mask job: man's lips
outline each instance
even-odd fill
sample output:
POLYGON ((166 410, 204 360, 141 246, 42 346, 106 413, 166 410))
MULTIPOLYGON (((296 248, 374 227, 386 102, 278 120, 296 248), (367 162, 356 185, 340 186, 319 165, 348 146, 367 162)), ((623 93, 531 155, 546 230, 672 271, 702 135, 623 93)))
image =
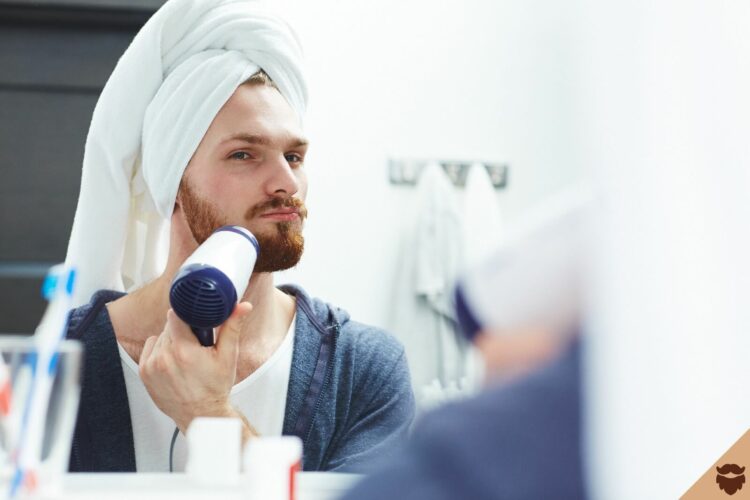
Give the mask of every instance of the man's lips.
POLYGON ((277 221, 293 221, 299 219, 299 210, 296 208, 286 208, 282 209, 276 209, 265 213, 260 216, 261 219, 277 221))

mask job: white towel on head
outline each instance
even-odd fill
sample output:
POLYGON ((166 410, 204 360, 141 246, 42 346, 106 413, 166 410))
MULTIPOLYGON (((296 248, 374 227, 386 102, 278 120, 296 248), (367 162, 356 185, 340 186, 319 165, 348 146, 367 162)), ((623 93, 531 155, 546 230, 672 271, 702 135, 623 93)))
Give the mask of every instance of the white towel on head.
POLYGON ((79 270, 75 304, 83 303, 97 288, 123 290, 141 285, 159 275, 167 260, 169 223, 182 173, 216 114, 241 83, 261 68, 269 75, 302 121, 307 99, 307 92, 302 70, 302 49, 293 30, 262 3, 252 0, 169 0, 142 28, 119 61, 102 92, 93 114, 85 150, 80 194, 66 259, 79 270))

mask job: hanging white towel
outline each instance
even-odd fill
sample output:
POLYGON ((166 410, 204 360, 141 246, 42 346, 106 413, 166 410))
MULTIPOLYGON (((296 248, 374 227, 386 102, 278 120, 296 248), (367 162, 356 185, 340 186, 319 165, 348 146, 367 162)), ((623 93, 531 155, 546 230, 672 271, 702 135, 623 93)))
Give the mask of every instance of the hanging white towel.
POLYGON ((482 163, 474 163, 469 170, 466 181, 463 216, 464 267, 469 268, 485 260, 493 254, 502 241, 502 222, 498 196, 487 171, 482 163))
POLYGON ((403 243, 402 260, 397 271, 391 330, 404 343, 411 370, 413 384, 418 400, 424 387, 433 387, 436 379, 443 388, 458 385, 464 374, 465 347, 455 333, 455 322, 452 289, 462 261, 461 224, 461 213, 454 187, 438 164, 430 164, 422 171, 415 195, 414 218, 407 228, 403 243))

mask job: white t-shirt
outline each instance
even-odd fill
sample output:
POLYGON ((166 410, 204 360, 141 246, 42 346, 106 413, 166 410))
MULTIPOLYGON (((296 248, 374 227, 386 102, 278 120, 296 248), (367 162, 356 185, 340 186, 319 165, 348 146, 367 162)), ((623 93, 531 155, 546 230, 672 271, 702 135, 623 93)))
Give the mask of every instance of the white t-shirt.
MULTIPOLYGON (((243 380, 233 386, 230 395, 231 404, 244 415, 261 436, 280 436, 282 432, 293 350, 294 331, 296 320, 296 315, 285 337, 275 352, 256 370, 243 380)), ((148 393, 139 375, 138 366, 118 342, 127 392, 134 438, 136 468, 137 472, 168 472, 170 442, 176 426, 172 419, 160 411, 148 393)), ((184 471, 187 453, 185 436, 181 432, 176 439, 173 457, 173 471, 184 471)))

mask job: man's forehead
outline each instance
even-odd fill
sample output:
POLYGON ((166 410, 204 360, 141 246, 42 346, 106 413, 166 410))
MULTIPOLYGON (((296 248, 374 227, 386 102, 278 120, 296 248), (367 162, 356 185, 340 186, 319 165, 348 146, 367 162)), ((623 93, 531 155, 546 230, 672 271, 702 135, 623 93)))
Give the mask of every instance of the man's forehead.
POLYGON ((222 137, 220 144, 237 141, 252 145, 270 146, 277 142, 289 147, 303 147, 308 145, 308 141, 304 136, 289 132, 281 132, 276 134, 266 133, 259 133, 238 132, 228 134, 222 137))
POLYGON ((257 145, 269 145, 273 143, 293 144, 297 146, 307 145, 308 141, 301 130, 298 116, 278 90, 272 87, 261 85, 241 85, 219 112, 209 128, 208 133, 218 139, 219 143, 235 140, 257 145))

